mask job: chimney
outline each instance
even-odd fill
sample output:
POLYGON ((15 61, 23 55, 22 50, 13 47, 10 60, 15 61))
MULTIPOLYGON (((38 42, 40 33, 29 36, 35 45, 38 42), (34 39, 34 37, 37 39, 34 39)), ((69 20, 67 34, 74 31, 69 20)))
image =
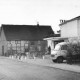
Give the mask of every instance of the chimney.
POLYGON ((37 26, 39 26, 39 22, 37 22, 37 26))
POLYGON ((60 23, 63 23, 67 20, 62 20, 61 18, 60 23))

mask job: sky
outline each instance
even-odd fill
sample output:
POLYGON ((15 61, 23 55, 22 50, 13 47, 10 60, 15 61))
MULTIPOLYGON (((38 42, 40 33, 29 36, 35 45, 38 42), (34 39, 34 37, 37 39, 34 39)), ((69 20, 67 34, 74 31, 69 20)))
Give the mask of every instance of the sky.
POLYGON ((40 25, 51 25, 51 26, 54 31, 58 31, 60 29, 59 25, 60 23, 60 19, 67 20, 71 19, 75 17, 80 16, 80 0, 0 0, 0 24, 18 24, 23 25, 21 24, 28 25, 36 25, 38 21, 40 25))

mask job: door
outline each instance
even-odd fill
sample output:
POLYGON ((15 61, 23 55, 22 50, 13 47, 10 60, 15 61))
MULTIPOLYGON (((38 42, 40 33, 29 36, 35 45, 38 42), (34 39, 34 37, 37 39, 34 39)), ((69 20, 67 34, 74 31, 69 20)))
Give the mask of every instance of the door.
POLYGON ((4 55, 4 46, 2 46, 2 55, 4 55))

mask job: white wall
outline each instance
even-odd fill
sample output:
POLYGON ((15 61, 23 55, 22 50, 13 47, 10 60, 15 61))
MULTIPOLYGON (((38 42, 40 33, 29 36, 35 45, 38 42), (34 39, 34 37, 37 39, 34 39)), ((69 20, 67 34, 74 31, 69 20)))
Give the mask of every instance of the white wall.
POLYGON ((77 20, 73 20, 75 21, 71 21, 61 26, 60 25, 61 31, 61 37, 77 37, 78 35, 78 33, 77 28, 78 28, 77 24, 77 20))
POLYGON ((78 34, 80 38, 80 20, 78 20, 78 34))
POLYGON ((54 41, 52 40, 47 40, 48 42, 48 48, 50 45, 51 49, 54 49, 54 41))

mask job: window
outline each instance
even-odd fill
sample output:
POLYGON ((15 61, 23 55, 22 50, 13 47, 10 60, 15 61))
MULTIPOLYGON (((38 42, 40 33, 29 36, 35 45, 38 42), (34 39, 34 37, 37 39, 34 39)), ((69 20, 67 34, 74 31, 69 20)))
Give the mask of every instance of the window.
POLYGON ((32 45, 36 44, 32 41, 31 44, 32 45))
POLYGON ((30 51, 35 51, 35 47, 30 46, 30 51))
POLYGON ((7 41, 8 44, 11 44, 11 41, 7 41))
POLYGON ((23 41, 21 41, 21 46, 24 46, 25 42, 23 41))
POLYGON ((9 47, 11 47, 11 44, 6 45, 9 47))
POLYGON ((15 41, 15 44, 17 44, 17 41, 15 41))
POLYGON ((16 50, 16 47, 12 47, 13 50, 16 50))
POLYGON ((28 47, 28 44, 25 44, 25 47, 28 47))
POLYGON ((25 41, 25 44, 28 44, 29 42, 30 41, 25 41))
POLYGON ((20 44, 22 42, 20 41, 15 41, 16 44, 20 44))
POLYGON ((15 41, 11 41, 11 44, 15 44, 15 41))
POLYGON ((21 48, 19 47, 17 47, 17 50, 21 50, 21 48))
POLYGON ((38 44, 42 43, 40 42, 42 41, 38 41, 38 44))
POLYGON ((55 50, 60 50, 60 45, 56 45, 55 48, 55 50))
POLYGON ((61 50, 67 50, 67 45, 62 45, 61 50))
POLYGON ((18 44, 16 45, 20 47, 20 44, 18 44))
POLYGON ((16 44, 12 44, 12 47, 16 47, 16 44))

